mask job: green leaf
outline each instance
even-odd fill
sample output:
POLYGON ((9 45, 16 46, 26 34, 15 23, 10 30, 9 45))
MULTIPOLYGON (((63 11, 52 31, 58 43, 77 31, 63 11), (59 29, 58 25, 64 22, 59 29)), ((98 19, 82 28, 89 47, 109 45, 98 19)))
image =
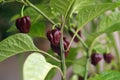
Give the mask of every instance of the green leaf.
POLYGON ((76 60, 76 57, 78 53, 78 49, 76 48, 71 48, 68 55, 66 59, 66 64, 68 68, 70 66, 74 63, 72 62, 76 62, 73 60, 76 60))
POLYGON ((73 67, 73 71, 74 73, 79 75, 83 77, 84 75, 85 70, 85 66, 81 66, 81 65, 74 64, 73 67))
POLYGON ((26 34, 19 33, 21 34, 16 34, 11 36, 0 42, 0 62, 10 57, 19 53, 21 53, 29 51, 38 51, 38 50, 35 46, 31 38, 32 37, 30 37, 26 34))
POLYGON ((108 72, 103 72, 102 74, 96 75, 95 77, 88 79, 91 80, 120 80, 120 72, 114 71, 106 71, 108 72))
POLYGON ((67 60, 75 60, 78 53, 78 49, 76 48, 71 48, 69 52, 69 54, 66 59, 67 60))
POLYGON ((93 48, 95 52, 96 51, 98 53, 102 54, 107 53, 109 49, 108 49, 107 45, 101 44, 102 43, 98 43, 96 44, 95 44, 93 48))
POLYGON ((57 67, 47 62, 46 61, 44 57, 45 56, 40 55, 42 54, 36 53, 32 53, 27 59, 24 64, 23 72, 24 74, 24 80, 44 80, 47 75, 52 68, 56 68, 57 67))
POLYGON ((94 0, 75 0, 75 2, 73 6, 72 13, 79 13, 77 12, 85 6, 85 5, 89 5, 93 3, 94 2, 96 1, 94 0))
POLYGON ((45 14, 50 18, 53 18, 55 16, 51 13, 51 9, 49 3, 43 4, 42 3, 38 5, 35 5, 45 14))
POLYGON ((57 71, 56 69, 52 69, 51 72, 50 70, 45 79, 46 80, 52 80, 55 75, 56 75, 57 71))
POLYGON ((32 8, 30 7, 24 10, 24 14, 30 16, 31 22, 34 23, 40 19, 42 19, 42 16, 32 8), (31 13, 32 13, 32 14, 31 15, 31 13))
POLYGON ((120 26, 119 28, 120 24, 120 13, 119 15, 120 12, 116 13, 112 13, 111 15, 107 16, 102 16, 104 17, 100 22, 100 23, 99 27, 98 32, 92 33, 88 38, 86 42, 87 42, 87 43, 89 47, 96 38, 97 40, 97 37, 104 33, 108 33, 108 34, 116 31, 120 31, 120 26))
POLYGON ((105 33, 111 33, 117 31, 119 31, 120 29, 120 23, 118 23, 116 24, 111 26, 105 29, 104 31, 92 33, 88 38, 86 42, 88 45, 88 46, 92 46, 91 45, 94 41, 96 39, 102 34, 105 33))
POLYGON ((85 68, 86 63, 85 65, 86 59, 86 57, 83 57, 74 61, 75 63, 73 65, 73 71, 74 73, 79 75, 83 77, 84 76, 85 68))
POLYGON ((75 0, 51 0, 50 3, 53 13, 59 14, 59 13, 65 16, 68 14, 71 9, 72 6, 75 0))
MULTIPOLYGON (((38 12, 33 9, 33 8, 30 7, 28 8, 24 11, 24 14, 30 16, 32 24, 33 23, 34 23, 40 20, 43 20, 43 16, 38 13, 38 12)), ((46 15, 50 18, 53 18, 54 17, 51 12, 51 10, 49 4, 44 4, 40 3, 42 4, 34 5, 39 9, 46 15)))
POLYGON ((104 3, 100 4, 97 4, 85 6, 81 9, 79 11, 78 16, 77 14, 78 22, 79 29, 81 29, 81 27, 82 27, 90 21, 97 17, 106 11, 109 10, 113 9, 119 6, 120 6, 120 3, 104 3))
POLYGON ((32 25, 30 30, 29 35, 35 37, 41 37, 46 38, 46 33, 45 29, 46 31, 45 27, 46 29, 45 22, 42 21, 40 22, 40 21, 33 24, 32 25))
POLYGON ((100 26, 99 24, 99 29, 97 30, 102 31, 103 31, 107 28, 108 28, 113 25, 117 23, 120 23, 120 12, 114 12, 109 15, 105 15, 101 17, 100 26))

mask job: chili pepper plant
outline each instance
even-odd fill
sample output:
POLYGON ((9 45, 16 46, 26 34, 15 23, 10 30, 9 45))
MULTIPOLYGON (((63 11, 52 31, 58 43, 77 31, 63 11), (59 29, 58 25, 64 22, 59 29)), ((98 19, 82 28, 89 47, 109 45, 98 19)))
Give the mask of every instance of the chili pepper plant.
MULTIPOLYGON (((19 6, 18 13, 10 17, 9 22, 11 23, 9 28, 6 30, 6 34, 11 33, 8 36, 1 40, 0 45, 0 62, 1 62, 15 55, 19 55, 19 59, 23 59, 25 52, 30 53, 25 60, 21 70, 22 71, 20 80, 52 80, 58 72, 60 76, 55 80, 113 80, 120 80, 120 53, 118 45, 119 45, 117 41, 119 41, 120 34, 119 30, 120 30, 120 0, 0 0, 0 7, 11 4, 14 4, 15 6, 19 6), (46 45, 47 50, 40 49, 36 44, 34 40, 36 38, 42 38, 48 42, 47 47, 46 45), (116 33, 118 38, 116 39, 114 33, 116 33), (68 72, 71 71, 71 73, 68 72)), ((38 44, 43 47, 42 42, 38 41, 37 45, 38 44)), ((13 7, 14 10, 14 6, 13 7)))

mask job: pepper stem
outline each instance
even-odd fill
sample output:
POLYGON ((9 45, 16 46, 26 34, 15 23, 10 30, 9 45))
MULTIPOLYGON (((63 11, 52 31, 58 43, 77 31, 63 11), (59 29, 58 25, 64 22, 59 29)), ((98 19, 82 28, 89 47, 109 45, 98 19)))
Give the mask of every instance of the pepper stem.
POLYGON ((25 16, 24 15, 24 11, 25 5, 23 5, 21 11, 21 17, 25 16))

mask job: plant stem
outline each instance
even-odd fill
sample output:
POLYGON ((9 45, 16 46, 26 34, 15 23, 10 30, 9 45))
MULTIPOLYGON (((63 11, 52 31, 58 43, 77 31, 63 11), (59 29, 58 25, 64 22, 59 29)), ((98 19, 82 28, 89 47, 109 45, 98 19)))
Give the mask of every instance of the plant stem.
POLYGON ((26 3, 35 10, 43 16, 49 21, 53 24, 55 25, 55 22, 53 21, 46 15, 38 8, 30 2, 27 0, 26 1, 26 3))
MULTIPOLYGON (((88 46, 78 34, 76 35, 77 37, 80 41, 84 47, 84 48, 88 50, 88 46)), ((75 33, 74 29, 71 29, 72 32, 75 33)))
POLYGON ((62 36, 61 34, 60 45, 60 53, 61 57, 60 55, 61 59, 61 69, 63 73, 63 80, 66 80, 66 68, 65 57, 64 52, 66 51, 64 51, 63 38, 63 30, 65 25, 65 21, 62 15, 62 21, 61 28, 61 32, 62 36))
POLYGON ((29 5, 25 4, 27 3, 22 0, 14 0, 17 2, 25 5, 27 6, 29 5))
POLYGON ((58 62, 62 62, 60 60, 56 58, 44 51, 40 50, 37 51, 41 53, 42 53, 50 57, 58 62))
POLYGON ((64 76, 62 70, 57 66, 53 66, 58 69, 62 76, 64 76))
POLYGON ((92 47, 91 47, 85 52, 87 52, 86 55, 86 60, 85 69, 84 80, 87 80, 88 74, 89 67, 88 69, 90 59, 90 55, 92 51, 92 47))
POLYGON ((21 11, 21 17, 25 16, 24 15, 24 11, 25 5, 23 5, 21 11))
POLYGON ((66 80, 66 67, 65 58, 64 51, 64 47, 62 43, 63 43, 63 38, 61 38, 60 42, 60 46, 61 58, 61 69, 63 72, 63 80, 66 80))
POLYGON ((5 3, 10 3, 15 1, 17 0, 13 0, 7 1, 4 0, 0 1, 0 2, 5 3))
MULTIPOLYGON (((71 42, 72 44, 73 39, 74 41, 75 36, 75 34, 85 48, 87 53, 86 54, 86 63, 85 61, 86 65, 85 63, 85 69, 84 80, 87 80, 88 72, 88 67, 90 58, 89 57, 89 53, 91 53, 91 49, 89 49, 87 44, 84 42, 80 36, 76 34, 76 32, 72 29, 71 30, 74 34, 73 38, 72 38, 71 42)), ((77 30, 77 32, 78 32, 78 31, 77 30)), ((68 47, 68 49, 69 49, 69 48, 68 47)), ((70 44, 70 45, 71 45, 71 44, 70 44)))
POLYGON ((69 50, 71 45, 72 45, 72 43, 78 32, 78 29, 74 34, 72 38, 68 47, 66 51, 68 51, 69 50))
POLYGON ((87 80, 88 74, 88 70, 90 69, 88 69, 90 57, 89 59, 89 53, 87 51, 86 60, 85 69, 84 80, 87 80))
POLYGON ((94 45, 96 42, 97 38, 90 44, 92 45, 88 48, 86 58, 87 58, 85 68, 84 80, 87 80, 88 74, 88 70, 90 69, 88 69, 90 58, 91 52, 92 54, 92 49, 94 45))

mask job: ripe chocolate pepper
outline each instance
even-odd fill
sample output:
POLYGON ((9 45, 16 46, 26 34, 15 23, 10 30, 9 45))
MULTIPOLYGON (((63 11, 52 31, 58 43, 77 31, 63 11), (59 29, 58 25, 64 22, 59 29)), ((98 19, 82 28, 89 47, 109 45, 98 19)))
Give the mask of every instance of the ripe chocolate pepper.
POLYGON ((113 58, 112 54, 110 52, 109 54, 105 54, 103 55, 104 59, 107 63, 110 63, 113 58))
POLYGON ((30 29, 31 24, 30 17, 28 16, 23 16, 25 17, 18 18, 16 21, 16 26, 18 30, 22 33, 28 33, 30 29))
POLYGON ((53 46, 57 46, 58 45, 60 41, 61 33, 58 29, 55 29, 47 32, 47 37, 49 41, 50 41, 53 46))
POLYGON ((93 53, 91 56, 91 63, 96 66, 98 63, 99 62, 102 60, 102 55, 97 53, 93 53))
MULTIPOLYGON (((73 32, 69 30, 69 33, 72 38, 74 35, 74 33, 73 32)), ((75 36, 74 40, 75 42, 79 42, 79 40, 77 36, 75 36)), ((81 38, 81 31, 79 31, 78 34, 81 38)), ((76 31, 77 29, 75 26, 74 30, 76 31)))
MULTIPOLYGON (((58 53, 59 57, 60 55, 60 42, 61 34, 60 30, 56 29, 54 29, 52 30, 47 32, 47 35, 46 33, 48 40, 49 40, 51 44, 51 48, 54 52, 58 53)), ((67 57, 69 51, 66 51, 69 45, 69 41, 64 37, 63 38, 63 44, 65 52, 65 57, 67 57)))
MULTIPOLYGON (((64 55, 65 53, 65 57, 67 57, 69 52, 70 51, 66 51, 66 49, 67 49, 69 45, 69 41, 64 37, 63 39, 63 43, 65 52, 64 55)), ((60 45, 58 45, 56 46, 51 44, 51 47, 54 52, 58 53, 59 57, 60 55, 60 45)))

